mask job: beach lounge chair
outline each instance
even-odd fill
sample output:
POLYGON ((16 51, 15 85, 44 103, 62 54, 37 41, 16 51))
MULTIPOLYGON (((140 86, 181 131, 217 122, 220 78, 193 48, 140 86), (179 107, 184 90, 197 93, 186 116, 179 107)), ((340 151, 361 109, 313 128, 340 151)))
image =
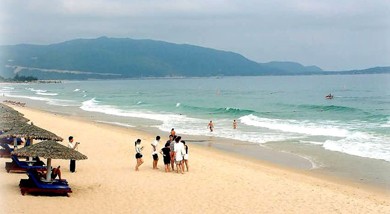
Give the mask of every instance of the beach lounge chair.
MULTIPOLYGON (((14 143, 14 138, 10 137, 8 138, 0 138, 0 143, 3 144, 9 144, 13 145, 14 143)), ((24 141, 20 138, 17 138, 17 145, 21 145, 23 142, 24 141)))
POLYGON ((5 167, 5 168, 8 173, 11 171, 25 172, 29 169, 44 170, 46 170, 46 166, 35 166, 31 165, 31 162, 24 161, 20 161, 17 156, 13 155, 11 156, 12 162, 6 162, 5 167))
POLYGON ((0 157, 5 158, 10 158, 11 156, 11 152, 14 150, 6 143, 0 143, 1 148, 0 151, 0 157))
POLYGON ((22 195, 25 195, 25 193, 34 193, 56 195, 64 195, 69 196, 68 193, 72 193, 71 189, 69 186, 67 181, 63 180, 53 180, 53 181, 48 183, 48 182, 41 181, 38 175, 38 173, 35 169, 31 169, 27 171, 27 173, 29 178, 27 179, 21 179, 19 184, 20 190, 22 195))

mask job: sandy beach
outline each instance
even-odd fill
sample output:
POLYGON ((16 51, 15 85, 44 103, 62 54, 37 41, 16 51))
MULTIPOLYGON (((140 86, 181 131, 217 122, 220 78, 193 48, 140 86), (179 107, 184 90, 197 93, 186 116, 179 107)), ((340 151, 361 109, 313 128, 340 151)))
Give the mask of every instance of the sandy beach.
MULTIPOLYGON (((24 173, 9 173, 0 169, 1 213, 142 213, 316 213, 390 213, 390 196, 386 193, 365 187, 361 187, 336 180, 322 179, 297 170, 290 170, 241 156, 223 152, 210 148, 189 143, 190 151, 190 171, 182 174, 164 172, 162 157, 158 164, 160 170, 152 170, 151 144, 155 136, 128 128, 92 122, 77 118, 45 112, 30 108, 12 107, 21 112, 36 125, 51 131, 66 139, 71 135, 80 143, 79 151, 88 156, 87 160, 77 161, 76 173, 69 173, 69 160, 53 160, 53 166, 61 165, 63 178, 67 179, 73 191, 69 197, 54 197, 29 195, 21 196, 18 185, 21 178, 28 178, 24 173), (143 153, 145 162, 138 172, 134 171, 135 163, 134 141, 138 138, 142 139, 142 144, 145 148, 143 153)), ((11 160, 2 158, 0 164, 11 160)), ((166 136, 162 136, 162 142, 167 141, 166 136)), ((67 145, 67 140, 63 140, 62 145, 67 145)))

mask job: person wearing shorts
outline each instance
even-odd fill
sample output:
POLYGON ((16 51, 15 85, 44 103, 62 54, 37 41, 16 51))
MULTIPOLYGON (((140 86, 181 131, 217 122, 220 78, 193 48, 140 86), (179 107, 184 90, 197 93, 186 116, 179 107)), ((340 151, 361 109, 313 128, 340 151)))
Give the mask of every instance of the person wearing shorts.
POLYGON ((135 149, 136 153, 135 157, 137 161, 135 169, 135 171, 139 171, 139 166, 143 164, 145 162, 142 159, 143 156, 141 152, 142 152, 143 148, 140 144, 141 144, 141 139, 137 139, 137 141, 135 143, 135 149))
POLYGON ((179 172, 179 167, 181 172, 183 175, 184 173, 183 164, 182 164, 184 152, 184 147, 183 143, 180 142, 181 138, 179 135, 175 140, 174 152, 175 154, 175 159, 177 171, 178 174, 179 172))
POLYGON ((165 167, 165 172, 170 172, 171 155, 170 154, 171 150, 170 149, 170 144, 168 141, 165 145, 165 147, 161 149, 160 153, 162 154, 165 167))
POLYGON ((156 139, 151 143, 152 149, 153 165, 153 169, 158 169, 157 165, 158 163, 159 158, 158 157, 158 145, 160 140, 160 136, 156 136, 156 139))

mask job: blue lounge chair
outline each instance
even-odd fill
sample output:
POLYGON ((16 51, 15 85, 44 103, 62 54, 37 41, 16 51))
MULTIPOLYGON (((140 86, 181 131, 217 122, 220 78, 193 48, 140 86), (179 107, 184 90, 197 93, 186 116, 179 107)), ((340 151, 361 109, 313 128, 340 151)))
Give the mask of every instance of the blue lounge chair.
POLYGON ((22 161, 19 160, 17 156, 13 155, 11 156, 12 162, 6 162, 5 167, 5 168, 8 173, 11 171, 25 172, 29 169, 44 170, 46 170, 46 166, 36 166, 30 165, 30 162, 22 161))
MULTIPOLYGON (((14 142, 14 138, 10 137, 8 138, 2 138, 0 139, 0 143, 5 144, 12 144, 13 146, 14 142)), ((17 138, 17 145, 21 145, 23 142, 21 138, 17 138)))
POLYGON ((9 158, 11 157, 11 153, 13 150, 14 149, 10 147, 9 144, 5 143, 0 143, 0 145, 2 148, 0 150, 0 157, 9 158))
POLYGON ((71 189, 69 186, 67 181, 63 180, 54 180, 51 182, 45 182, 41 181, 36 170, 32 169, 31 169, 27 171, 27 172, 29 179, 21 179, 19 185, 21 192, 22 195, 25 195, 25 193, 42 193, 47 194, 64 195, 69 196, 68 193, 72 193, 71 189))

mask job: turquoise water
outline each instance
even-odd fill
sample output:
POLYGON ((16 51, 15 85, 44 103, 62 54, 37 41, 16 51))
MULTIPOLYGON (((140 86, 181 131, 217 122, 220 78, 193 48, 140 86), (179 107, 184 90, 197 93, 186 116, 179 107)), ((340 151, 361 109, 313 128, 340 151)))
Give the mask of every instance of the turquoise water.
POLYGON ((96 114, 99 121, 132 127, 154 127, 166 132, 173 128, 180 134, 185 134, 220 137, 262 144, 276 144, 280 142, 286 142, 315 145, 329 151, 335 151, 357 156, 390 161, 390 79, 390 75, 335 75, 333 76, 281 76, 259 77, 241 77, 170 79, 118 80, 94 81, 73 81, 60 84, 22 84, 0 85, 0 92, 8 98, 18 98, 35 100, 47 104, 47 108, 54 111, 60 106, 96 114), (211 133, 206 127, 210 120, 214 121, 215 131, 211 133), (235 118, 238 122, 238 129, 234 130, 231 125, 235 118), (334 99, 328 100, 324 96, 330 93, 334 94, 334 99), (106 116, 98 118, 102 114, 106 116))

